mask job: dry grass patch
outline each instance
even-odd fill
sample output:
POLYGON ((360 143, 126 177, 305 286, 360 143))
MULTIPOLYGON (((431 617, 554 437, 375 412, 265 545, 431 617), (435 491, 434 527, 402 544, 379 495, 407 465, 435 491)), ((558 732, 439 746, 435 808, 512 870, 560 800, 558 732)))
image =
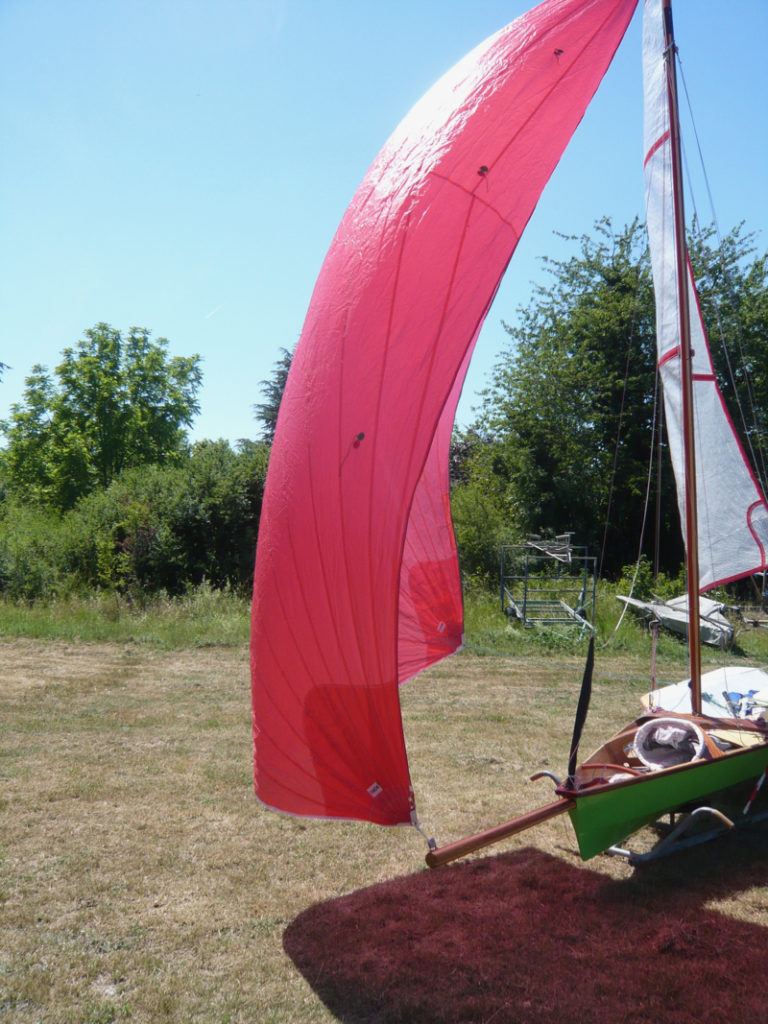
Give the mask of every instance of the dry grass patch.
MULTIPOLYGON (((100 1024, 107 1021, 250 1022, 515 1022, 661 1020, 659 1006, 674 1005, 678 1021, 761 1020, 768 992, 758 970, 747 971, 749 985, 738 983, 733 964, 755 962, 768 917, 760 839, 720 845, 642 875, 606 858, 581 867, 566 818, 506 843, 498 853, 432 874, 423 870, 424 841, 414 831, 296 820, 262 810, 252 796, 247 650, 243 647, 162 653, 133 645, 55 644, 20 640, 1 644, 0 716, 0 1018, 13 1024, 100 1024), (708 996, 696 1000, 694 978, 708 996), (756 998, 762 1015, 750 1016, 756 998)), ((539 766, 563 770, 582 667, 579 658, 553 662, 459 656, 403 688, 403 707, 417 797, 426 828, 444 841, 552 799, 548 784, 527 781, 539 766)), ((632 660, 600 663, 586 745, 626 719, 644 685, 632 660)))

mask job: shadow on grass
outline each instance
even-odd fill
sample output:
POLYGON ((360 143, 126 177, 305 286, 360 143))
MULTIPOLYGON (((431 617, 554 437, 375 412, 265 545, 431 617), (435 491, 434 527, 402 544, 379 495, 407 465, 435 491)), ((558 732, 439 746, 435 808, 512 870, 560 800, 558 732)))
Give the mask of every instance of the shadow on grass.
POLYGON ((709 900, 740 894, 739 912, 749 919, 749 887, 768 885, 765 831, 720 841, 635 872, 621 882, 531 848, 396 879, 308 908, 289 925, 284 934, 284 949, 322 1001, 344 1024, 480 1024, 648 1024, 652 1022, 764 1024, 768 1010, 768 977, 761 959, 768 937, 765 928, 706 908, 709 900))

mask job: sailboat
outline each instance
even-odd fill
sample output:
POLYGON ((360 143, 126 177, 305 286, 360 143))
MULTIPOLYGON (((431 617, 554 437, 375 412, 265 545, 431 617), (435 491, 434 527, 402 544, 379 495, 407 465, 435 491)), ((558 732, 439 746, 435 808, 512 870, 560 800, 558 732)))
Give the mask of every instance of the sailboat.
MULTIPOLYGON (((666 600, 655 597, 647 602, 629 596, 617 595, 617 599, 626 605, 635 609, 649 622, 656 622, 670 631, 687 636, 689 627, 688 604, 688 594, 666 600)), ((724 613, 728 608, 723 602, 699 596, 699 619, 702 643, 723 648, 730 645, 734 638, 734 628, 724 613)))
MULTIPOLYGON (((470 53, 415 106, 379 154, 343 217, 317 281, 281 403, 264 499, 255 570, 251 652, 256 794, 264 805, 291 814, 419 826, 401 721, 399 686, 462 646, 461 584, 449 505, 448 448, 457 403, 477 335, 538 198, 609 65, 635 10, 636 0, 546 0, 470 53)), ((645 713, 578 765, 578 740, 588 704, 593 655, 591 643, 568 774, 550 805, 477 835, 428 852, 428 865, 440 864, 557 815, 569 812, 584 859, 613 846, 656 817, 726 787, 761 776, 768 764, 768 731, 762 717, 731 701, 724 716, 702 709, 698 592, 766 567, 768 509, 744 458, 716 386, 686 255, 670 0, 646 0, 644 16, 646 194, 668 427, 685 534, 691 629, 690 679, 681 692, 653 694, 645 713)), ((738 685, 727 673, 712 685, 713 697, 738 685)), ((765 688, 753 677, 750 692, 765 688)))

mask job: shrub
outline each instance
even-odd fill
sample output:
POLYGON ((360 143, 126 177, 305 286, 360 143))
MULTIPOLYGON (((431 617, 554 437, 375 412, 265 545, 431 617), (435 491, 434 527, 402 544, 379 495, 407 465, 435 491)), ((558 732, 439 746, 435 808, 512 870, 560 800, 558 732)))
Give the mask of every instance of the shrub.
POLYGON ((47 598, 55 596, 65 588, 66 578, 62 548, 62 522, 56 514, 39 508, 8 503, 4 505, 0 522, 0 589, 10 597, 17 600, 26 600, 41 597, 47 598))
POLYGON ((244 592, 250 589, 260 511, 269 451, 265 445, 242 442, 237 452, 224 441, 195 444, 182 465, 137 467, 124 471, 107 487, 94 490, 64 514, 23 505, 5 505, 0 522, 0 590, 10 597, 30 599, 56 596, 67 590, 107 589, 137 597, 162 591, 178 595, 203 583, 244 592))

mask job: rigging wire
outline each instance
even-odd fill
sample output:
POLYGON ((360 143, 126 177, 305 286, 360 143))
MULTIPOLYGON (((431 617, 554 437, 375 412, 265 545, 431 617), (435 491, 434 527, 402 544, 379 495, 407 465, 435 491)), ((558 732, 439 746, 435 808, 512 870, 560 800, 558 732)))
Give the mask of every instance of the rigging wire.
POLYGON ((610 521, 617 468, 621 439, 624 412, 630 368, 632 344, 633 343, 639 292, 639 276, 635 291, 625 363, 625 371, 614 452, 602 541, 597 573, 598 579, 602 579, 603 563, 607 545, 607 537, 610 521))
MULTIPOLYGON (((602 578, 602 568, 607 546, 608 534, 622 433, 624 413, 631 362, 632 347, 634 343, 640 296, 641 282, 639 273, 635 288, 626 357, 624 382, 620 407, 612 468, 598 571, 598 578, 602 578)), ((650 451, 642 520, 639 537, 638 552, 629 595, 633 595, 641 563, 649 509, 654 465, 654 453, 656 445, 659 375, 657 370, 654 380, 653 404, 651 426, 650 451)), ((611 643, 621 626, 629 606, 625 603, 621 614, 612 632, 598 649, 603 650, 611 643)))
MULTIPOLYGON (((650 449, 642 522, 639 536, 638 553, 630 589, 630 598, 633 594, 641 564, 652 484, 654 461, 654 454, 656 446, 657 416, 657 411, 659 387, 659 376, 658 371, 655 376, 653 403, 652 428, 651 432, 650 449)), ((620 616, 613 630, 599 649, 603 650, 611 643, 621 626, 628 609, 629 605, 625 603, 620 616)))

